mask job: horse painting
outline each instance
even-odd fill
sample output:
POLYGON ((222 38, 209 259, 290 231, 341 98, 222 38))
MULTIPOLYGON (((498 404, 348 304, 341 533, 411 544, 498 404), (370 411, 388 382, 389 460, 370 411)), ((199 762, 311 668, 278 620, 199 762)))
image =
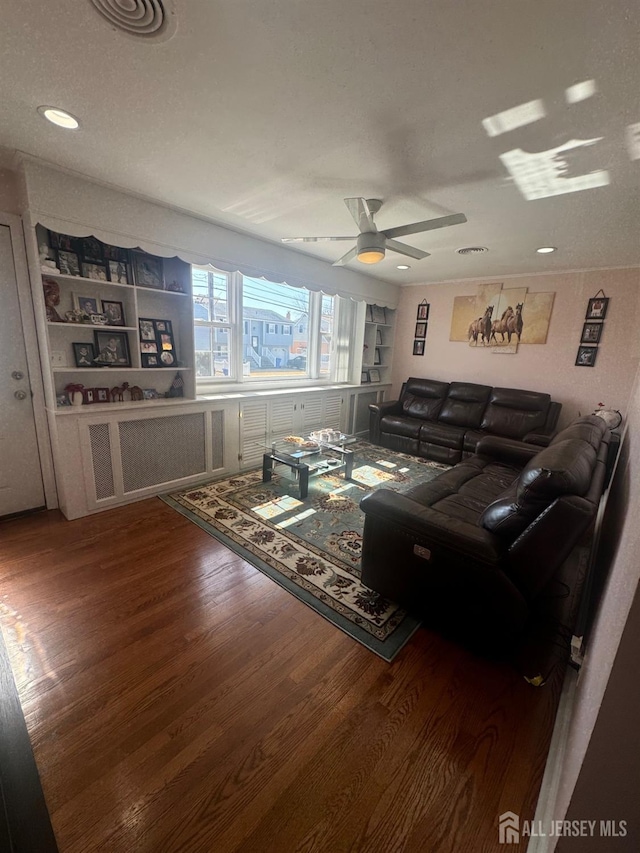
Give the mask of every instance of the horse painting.
POLYGON ((520 343, 523 327, 523 319, 522 315, 523 307, 523 303, 518 303, 516 306, 515 313, 509 320, 507 326, 508 341, 511 343, 512 334, 516 334, 518 338, 518 343, 520 343))
POLYGON ((491 318, 493 311, 493 306, 488 306, 485 311, 483 316, 472 322, 469 327, 468 334, 469 341, 473 341, 476 346, 480 336, 484 346, 490 341, 491 327, 491 318))
POLYGON ((499 320, 494 321, 491 325, 491 330, 490 339, 494 341, 497 346, 498 343, 496 335, 501 333, 501 342, 505 341, 505 335, 509 334, 509 341, 510 343, 509 324, 514 316, 513 306, 508 306, 501 316, 499 320))

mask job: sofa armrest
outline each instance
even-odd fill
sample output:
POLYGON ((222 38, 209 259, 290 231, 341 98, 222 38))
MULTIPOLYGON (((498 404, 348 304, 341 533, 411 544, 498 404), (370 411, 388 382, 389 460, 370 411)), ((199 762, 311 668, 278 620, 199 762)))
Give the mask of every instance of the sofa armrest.
POLYGON ((384 415, 391 414, 402 414, 402 405, 400 400, 395 400, 374 404, 369 404, 370 420, 369 440, 375 444, 380 444, 380 420, 384 415))
POLYGON ((488 456, 500 462, 517 467, 523 467, 539 452, 540 448, 524 442, 496 436, 485 436, 477 443, 475 453, 479 455, 488 456))
POLYGON ((534 432, 528 433, 523 437, 523 441, 541 448, 549 445, 555 431, 546 432, 543 430, 537 430, 534 432))
POLYGON ((475 562, 480 562, 493 566, 499 565, 506 550, 499 538, 482 528, 424 506, 405 496, 387 489, 379 489, 364 496, 359 505, 366 515, 384 521, 386 525, 393 524, 405 534, 416 538, 419 542, 430 543, 455 551, 470 558, 475 562))

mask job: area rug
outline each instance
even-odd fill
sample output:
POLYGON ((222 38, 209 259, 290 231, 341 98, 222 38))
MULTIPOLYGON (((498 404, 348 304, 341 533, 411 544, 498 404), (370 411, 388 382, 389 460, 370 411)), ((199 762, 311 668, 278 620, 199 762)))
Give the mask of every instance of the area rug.
POLYGON ((359 507, 360 500, 368 492, 381 487, 394 490, 403 490, 415 483, 431 480, 448 466, 387 450, 360 440, 349 448, 356 453, 351 481, 346 480, 336 471, 311 477, 308 498, 300 500, 296 483, 292 482, 286 466, 276 466, 271 483, 263 483, 261 468, 162 497, 165 502, 230 548, 332 623, 387 661, 391 661, 420 624, 397 605, 363 585, 360 580, 360 562, 364 516, 359 507))

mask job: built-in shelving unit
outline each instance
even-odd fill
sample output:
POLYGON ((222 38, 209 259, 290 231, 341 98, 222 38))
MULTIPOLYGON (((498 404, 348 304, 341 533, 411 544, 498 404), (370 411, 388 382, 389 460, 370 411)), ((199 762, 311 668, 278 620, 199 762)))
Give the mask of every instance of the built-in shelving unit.
POLYGON ((395 309, 368 304, 366 308, 362 368, 362 384, 388 383, 390 379, 395 327, 395 309))
MULTIPOLYGON (((190 265, 177 258, 161 258, 138 251, 109 246, 93 238, 78 238, 60 235, 37 225, 34 237, 39 259, 39 272, 43 287, 34 293, 36 309, 41 311, 40 325, 46 345, 45 386, 47 408, 54 413, 64 413, 67 385, 81 385, 86 388, 119 386, 125 381, 130 385, 157 392, 157 397, 149 402, 160 406, 178 370, 182 376, 184 399, 195 399, 193 320, 190 265), (93 358, 98 355, 97 343, 108 332, 114 333, 128 351, 128 363, 120 364, 77 366, 73 344, 94 346, 93 358), (151 320, 166 324, 171 335, 161 342, 159 330, 156 343, 142 342, 139 320, 151 320), (120 322, 106 322, 101 310, 105 301, 122 305, 120 322), (56 292, 55 312, 61 321, 48 319, 44 284, 48 281, 47 290, 56 292), (146 262, 155 277, 153 287, 138 281, 138 270, 143 269, 146 262), (100 277, 68 274, 63 268, 71 261, 80 272, 90 271, 100 277), (91 322, 87 308, 93 299, 99 310, 91 322), (82 256, 83 245, 87 245, 96 257, 92 262, 82 256), (57 265, 57 269, 42 263, 45 246, 49 248, 48 259, 57 265), (81 322, 72 320, 73 311, 86 310, 81 322), (116 273, 128 281, 104 280, 116 273)), ((35 258, 36 248, 32 247, 31 257, 35 258)))

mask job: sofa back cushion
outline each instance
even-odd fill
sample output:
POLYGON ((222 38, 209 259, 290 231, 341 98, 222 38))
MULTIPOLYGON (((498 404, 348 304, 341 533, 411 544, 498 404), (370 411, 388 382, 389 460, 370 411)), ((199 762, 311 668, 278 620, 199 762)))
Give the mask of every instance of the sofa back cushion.
POLYGON ((484 412, 492 390, 489 386, 471 383, 451 382, 448 394, 442 405, 438 419, 440 422, 462 427, 476 428, 480 426, 484 412))
POLYGON ((403 414, 410 417, 420 418, 426 420, 437 420, 442 404, 447 394, 449 387, 449 383, 429 379, 409 378, 405 384, 401 397, 403 414))
POLYGON ((567 438, 545 448, 533 457, 523 469, 514 484, 484 510, 479 520, 482 527, 509 541, 515 540, 533 520, 559 497, 566 495, 583 495, 588 491, 597 456, 596 451, 589 443, 578 439, 567 438))
POLYGON ((481 428, 493 434, 516 439, 520 439, 528 433, 544 427, 550 404, 550 395, 542 393, 506 388, 493 388, 491 395, 481 423, 481 428))
POLYGON ((570 438, 579 439, 588 443, 597 451, 601 443, 603 437, 608 427, 603 419, 594 415, 590 415, 581 417, 572 422, 570 426, 559 432, 550 442, 550 446, 570 438))

